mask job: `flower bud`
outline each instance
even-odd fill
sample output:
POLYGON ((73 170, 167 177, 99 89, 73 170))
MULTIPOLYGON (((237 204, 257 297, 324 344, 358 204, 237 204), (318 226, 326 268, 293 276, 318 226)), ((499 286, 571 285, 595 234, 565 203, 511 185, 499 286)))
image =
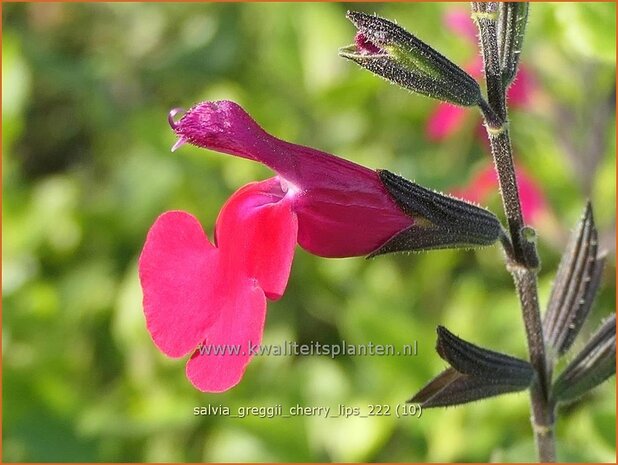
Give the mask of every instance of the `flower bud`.
POLYGON ((479 85, 471 76, 431 47, 394 23, 380 17, 359 12, 348 12, 347 16, 358 29, 354 44, 340 49, 340 55, 353 61, 372 72, 388 80, 412 91, 434 98, 463 106, 475 106, 482 100, 479 85))

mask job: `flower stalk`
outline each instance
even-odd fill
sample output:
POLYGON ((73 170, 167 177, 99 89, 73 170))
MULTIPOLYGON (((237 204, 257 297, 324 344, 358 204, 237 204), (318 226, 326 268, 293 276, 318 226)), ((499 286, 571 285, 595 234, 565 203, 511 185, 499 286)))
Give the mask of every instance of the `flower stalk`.
POLYGON ((488 108, 481 107, 499 180, 500 192, 508 224, 512 253, 507 253, 507 266, 513 277, 519 299, 525 326, 530 361, 536 372, 536 377, 530 389, 532 417, 531 419, 536 441, 539 458, 541 462, 552 462, 556 460, 554 435, 553 430, 555 421, 554 408, 549 396, 551 381, 547 363, 542 321, 539 308, 537 284, 537 274, 539 263, 533 230, 525 226, 515 171, 508 127, 508 113, 506 103, 506 87, 502 76, 500 50, 497 32, 499 16, 499 6, 497 2, 472 2, 472 18, 479 29, 480 45, 487 85, 487 98, 488 108))

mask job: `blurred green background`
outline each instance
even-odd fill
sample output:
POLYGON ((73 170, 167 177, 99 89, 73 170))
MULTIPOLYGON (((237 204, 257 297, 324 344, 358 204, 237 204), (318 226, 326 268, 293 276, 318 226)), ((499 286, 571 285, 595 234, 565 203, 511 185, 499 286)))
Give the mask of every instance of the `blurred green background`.
MULTIPOLYGON (((282 138, 335 153, 368 166, 389 168, 436 190, 463 186, 489 158, 477 135, 478 114, 472 109, 463 129, 439 144, 428 139, 425 128, 436 102, 400 90, 337 56, 337 48, 351 43, 355 30, 343 15, 348 7, 391 17, 463 66, 472 60, 476 48, 444 26, 444 13, 467 4, 3 4, 2 82, 3 248, 3 461, 441 461, 530 460, 534 458, 527 394, 514 394, 458 408, 425 411, 420 419, 387 417, 364 419, 194 417, 194 406, 331 406, 397 405, 407 399, 446 365, 433 350, 438 323, 478 344, 526 358, 525 338, 518 306, 499 248, 362 259, 324 260, 298 250, 286 296, 269 306, 264 342, 407 344, 418 340, 416 357, 258 357, 252 361, 241 384, 225 394, 200 394, 185 378, 183 360, 168 360, 153 346, 144 324, 136 264, 148 227, 163 210, 184 209, 198 216, 210 236, 217 213, 226 198, 242 184, 271 175, 268 170, 253 163, 189 147, 170 153, 174 138, 166 120, 168 109, 208 99, 232 99, 240 103, 270 132, 282 138)), ((533 4, 523 57, 538 86, 527 110, 512 111, 511 128, 518 160, 541 186, 551 208, 537 224, 543 268, 540 275, 541 301, 545 304, 562 248, 588 197, 592 199, 603 245, 611 252, 603 285, 584 337, 615 307, 615 3, 597 4, 533 4)), ((615 380, 611 380, 580 402, 561 409, 557 429, 561 460, 615 461, 615 380)), ((496 196, 486 203, 497 213, 501 208, 496 196)))

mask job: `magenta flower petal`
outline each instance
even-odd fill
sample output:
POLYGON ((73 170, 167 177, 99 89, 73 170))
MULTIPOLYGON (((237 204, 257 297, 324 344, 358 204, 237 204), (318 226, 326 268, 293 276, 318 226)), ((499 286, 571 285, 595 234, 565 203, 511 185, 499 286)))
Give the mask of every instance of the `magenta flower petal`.
POLYGON ((314 254, 327 257, 338 257, 367 255, 398 233, 412 225, 414 220, 399 209, 382 184, 376 172, 351 162, 314 149, 282 141, 267 133, 237 104, 227 101, 200 103, 189 110, 173 127, 180 140, 202 147, 258 161, 274 170, 290 192, 293 210, 298 216, 298 242, 304 248, 314 254))
MULTIPOLYGON (((544 213, 549 212, 549 208, 546 198, 537 182, 521 167, 516 167, 516 174, 519 190, 523 216, 526 223, 535 225, 540 220, 544 213)), ((497 195, 498 191, 498 180, 494 165, 487 165, 479 171, 465 187, 453 190, 452 194, 462 199, 477 203, 486 203, 492 195, 497 195)))
POLYGON ((216 235, 218 248, 232 268, 231 272, 255 278, 268 298, 274 300, 282 296, 288 281, 297 237, 298 227, 296 215, 292 211, 291 192, 283 192, 280 179, 276 177, 249 184, 236 191, 223 207, 217 220, 216 235))
POLYGON ((193 385, 201 391, 210 392, 221 392, 230 389, 240 381, 252 356, 251 350, 253 346, 261 343, 266 311, 266 301, 262 290, 247 278, 233 288, 228 289, 235 291, 229 293, 221 308, 220 317, 210 330, 200 349, 196 351, 187 363, 186 370, 187 376, 193 385))
POLYGON ((464 108, 446 103, 440 103, 431 115, 426 128, 426 133, 429 139, 433 141, 439 141, 449 137, 460 128, 461 128, 465 120, 466 112, 465 108, 464 108))
POLYGON ((295 210, 298 214, 299 220, 298 242, 301 247, 315 255, 331 258, 337 258, 367 255, 377 249, 397 233, 406 229, 413 224, 412 218, 405 216, 394 204, 377 178, 359 187, 355 195, 343 196, 338 192, 338 201, 333 201, 327 189, 319 191, 325 196, 324 200, 317 199, 315 193, 299 198, 295 204, 295 210), (368 198, 367 203, 363 203, 363 198, 368 198))
POLYGON ((220 303, 215 291, 218 279, 217 274, 218 263, 216 250, 208 240, 197 220, 185 212, 173 211, 165 213, 158 218, 148 233, 147 239, 139 260, 139 275, 144 295, 143 304, 147 327, 156 345, 162 352, 171 357, 180 357, 192 352, 201 341, 208 328, 216 321, 220 313, 220 303))
POLYGON ((514 81, 508 90, 508 102, 514 107, 525 107, 530 104, 531 99, 538 86, 533 76, 530 72, 524 65, 520 65, 518 72, 514 81))
POLYGON ((297 234, 296 216, 291 210, 290 192, 284 192, 280 181, 277 177, 246 185, 233 194, 223 207, 216 224, 217 250, 220 256, 218 273, 219 279, 220 310, 219 317, 206 333, 201 350, 196 351, 188 362, 186 369, 187 376, 198 389, 209 392, 220 392, 229 389, 238 383, 252 357, 251 348, 261 343, 266 311, 265 295, 274 299, 282 295, 286 287, 291 267, 297 234))
POLYGON ((447 28, 464 38, 468 39, 471 43, 475 44, 477 41, 477 30, 472 20, 471 19, 469 11, 464 10, 456 8, 458 9, 449 9, 444 16, 444 21, 447 28))
POLYGON ((218 392, 228 389, 238 383, 251 357, 246 347, 261 341, 266 309, 266 296, 275 299, 282 295, 287 284, 298 232, 296 214, 291 210, 293 192, 284 190, 280 178, 272 178, 264 181, 247 185, 237 191, 222 208, 216 226, 217 248, 210 243, 196 219, 185 212, 169 212, 160 216, 150 230, 139 261, 139 273, 144 295, 144 309, 148 329, 157 347, 168 356, 178 357, 195 352, 187 365, 187 375, 194 385, 203 391, 218 392), (244 352, 221 353, 230 347, 236 347, 244 352), (209 347, 217 353, 208 354, 202 352, 209 347), (202 343, 202 350, 194 351, 202 343))

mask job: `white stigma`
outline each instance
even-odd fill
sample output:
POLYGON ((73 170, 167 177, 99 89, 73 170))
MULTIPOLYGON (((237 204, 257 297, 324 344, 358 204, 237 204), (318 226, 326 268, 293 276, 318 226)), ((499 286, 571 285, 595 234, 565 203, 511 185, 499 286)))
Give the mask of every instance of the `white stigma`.
POLYGON ((180 137, 172 147, 171 150, 171 152, 175 152, 175 151, 187 142, 187 141, 184 137, 180 137))
POLYGON ((279 176, 279 180, 282 191, 283 192, 287 195, 294 196, 302 190, 297 186, 289 181, 279 176))

